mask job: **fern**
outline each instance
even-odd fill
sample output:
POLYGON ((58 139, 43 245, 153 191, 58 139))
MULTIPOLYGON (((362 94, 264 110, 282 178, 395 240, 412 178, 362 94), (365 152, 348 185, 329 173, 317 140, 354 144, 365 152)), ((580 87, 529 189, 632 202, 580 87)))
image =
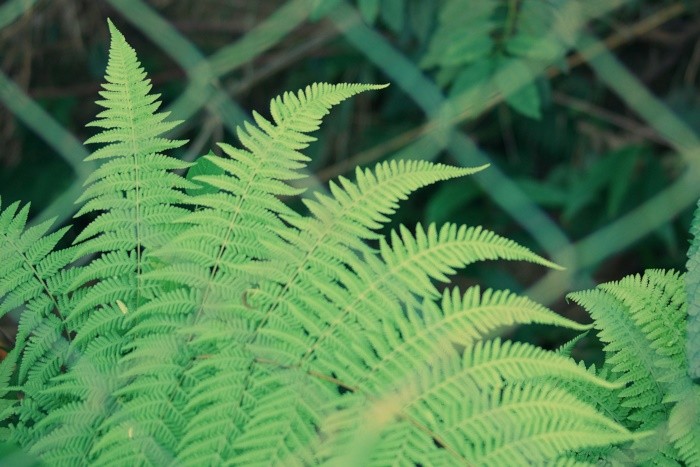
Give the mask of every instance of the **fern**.
MULTIPOLYGON (((379 232, 401 201, 420 187, 483 170, 417 161, 386 162, 330 183, 329 192, 305 195, 306 214, 291 210, 279 197, 304 194, 289 183, 300 178, 308 158, 301 153, 331 107, 356 94, 383 86, 356 84, 315 84, 272 100, 269 119, 259 114, 237 131, 241 147, 221 144, 222 157, 209 153, 194 164, 186 178, 176 172, 189 165, 163 153, 184 144, 162 136, 177 123, 167 121, 134 52, 111 23, 112 43, 97 127, 103 130, 87 142, 103 144, 88 159, 107 159, 89 179, 78 215, 97 213, 70 248, 53 251, 66 229, 48 234, 49 222, 24 230, 28 209, 14 204, 0 213, 0 311, 21 311, 16 345, 0 366, 3 430, 13 441, 51 465, 285 465, 342 463, 376 465, 548 464, 572 465, 592 451, 607 453, 614 446, 643 439, 648 433, 599 403, 615 391, 626 392, 624 376, 612 383, 560 353, 490 337, 507 326, 535 323, 562 326, 582 332, 590 329, 510 291, 447 288, 440 294, 435 282, 447 282, 457 269, 482 260, 522 260, 558 267, 523 247, 482 228, 452 225, 402 226, 385 238, 379 232)), ((683 363, 678 332, 672 348, 662 329, 641 315, 632 317, 640 335, 653 338, 646 352, 656 385, 642 395, 634 416, 670 417, 669 436, 682 458, 693 461, 692 422, 680 408, 695 404, 673 380, 683 363)), ((649 296, 643 307, 662 295, 678 300, 678 291, 669 287, 649 296)), ((619 361, 615 375, 628 369, 619 361)), ((678 330, 678 315, 668 321, 678 330)), ((679 280, 659 275, 658 282, 679 280)), ((628 295, 613 295, 623 304, 628 295)))
POLYGON ((686 321, 688 317, 684 276, 672 271, 649 270, 642 276, 628 276, 620 281, 599 285, 598 289, 570 294, 571 298, 589 311, 594 319, 599 338, 605 344, 606 366, 613 380, 624 385, 617 395, 615 411, 630 409, 619 422, 631 430, 654 430, 656 441, 648 439, 629 448, 629 454, 635 462, 666 463, 677 460, 692 465, 700 465, 700 420, 697 416, 700 403, 698 386, 688 377, 689 360, 686 345, 686 321))
POLYGON ((688 331, 687 346, 689 367, 688 368, 689 376, 699 382, 700 380, 700 270, 700 207, 695 212, 690 229, 690 232, 693 237, 688 253, 687 272, 685 276, 687 294, 688 312, 688 331))

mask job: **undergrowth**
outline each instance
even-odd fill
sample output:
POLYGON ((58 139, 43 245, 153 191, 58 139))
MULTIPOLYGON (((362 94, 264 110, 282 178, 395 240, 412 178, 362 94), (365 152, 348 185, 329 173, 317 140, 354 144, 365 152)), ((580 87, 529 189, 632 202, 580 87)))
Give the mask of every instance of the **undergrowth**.
POLYGON ((0 211, 0 314, 20 313, 15 345, 0 365, 2 436, 51 465, 543 465, 580 465, 597 461, 700 465, 698 420, 700 392, 690 376, 686 315, 698 316, 694 299, 695 249, 691 250, 688 275, 655 270, 570 296, 592 313, 593 325, 577 324, 520 295, 480 287, 436 289, 458 270, 481 260, 525 260, 547 267, 559 267, 518 244, 480 227, 450 224, 401 226, 385 237, 378 232, 410 192, 439 181, 473 174, 486 167, 463 168, 422 161, 385 162, 331 182, 327 190, 307 195, 295 185, 309 159, 302 153, 331 107, 358 93, 381 88, 376 85, 318 83, 271 100, 269 118, 258 113, 238 130, 239 147, 222 143, 223 158, 211 152, 191 164, 165 154, 186 143, 163 136, 180 122, 169 121, 132 48, 110 22, 112 40, 99 116, 89 125, 99 130, 87 143, 100 145, 87 159, 103 162, 88 179, 77 216, 95 216, 67 249, 55 248, 69 228, 52 231, 50 221, 25 229, 29 208, 14 202, 0 211), (554 325, 586 333, 595 328, 608 356, 602 368, 588 368, 568 357, 575 340, 554 351, 493 336, 506 327, 534 323, 554 325), (302 195, 306 214, 291 209, 280 198, 302 195))

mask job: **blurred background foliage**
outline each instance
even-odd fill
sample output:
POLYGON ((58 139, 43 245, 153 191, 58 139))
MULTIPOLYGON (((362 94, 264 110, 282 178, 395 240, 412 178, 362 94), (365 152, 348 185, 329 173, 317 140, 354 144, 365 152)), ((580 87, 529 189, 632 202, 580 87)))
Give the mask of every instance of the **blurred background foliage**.
MULTIPOLYGON (((562 298, 568 292, 650 268, 683 268, 691 213, 700 192, 700 92, 700 2, 687 0, 257 0, 5 0, 0 6, 0 194, 4 206, 16 199, 33 202, 34 221, 55 216, 65 224, 75 210, 73 202, 92 166, 81 162, 88 152, 80 143, 92 134, 85 126, 98 112, 95 102, 107 59, 108 39, 106 18, 110 17, 134 46, 173 118, 187 120, 171 135, 191 140, 177 156, 189 160, 216 148, 216 141, 236 142, 235 129, 254 108, 264 112, 272 96, 318 81, 391 83, 387 90, 353 99, 329 116, 311 149, 310 187, 321 189, 330 178, 352 175, 354 165, 366 166, 390 158, 420 158, 458 165, 492 164, 489 169, 468 179, 454 180, 423 191, 402 206, 392 225, 438 222, 477 223, 520 242, 568 268, 563 272, 551 272, 526 264, 488 263, 462 271, 457 282, 463 287, 476 283, 525 293, 572 318, 587 322, 584 312, 562 298)), ((548 329, 512 330, 514 337, 552 347, 573 336, 548 329)), ((573 355, 595 361, 597 344, 592 337, 581 340, 573 355)), ((11 337, 11 322, 3 331, 11 337)))

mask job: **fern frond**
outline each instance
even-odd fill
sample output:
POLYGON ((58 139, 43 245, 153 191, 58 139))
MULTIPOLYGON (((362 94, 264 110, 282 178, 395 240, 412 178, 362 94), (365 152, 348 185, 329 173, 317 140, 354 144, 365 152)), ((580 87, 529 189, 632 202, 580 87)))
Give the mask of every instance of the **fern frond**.
MULTIPOLYGON (((352 284, 358 280, 352 270, 364 269, 357 252, 372 252, 363 240, 379 238, 375 232, 395 210, 399 201, 418 188, 442 180, 472 173, 482 168, 457 168, 421 161, 393 161, 379 164, 374 171, 356 169, 356 183, 340 178, 341 187, 331 182, 330 188, 332 197, 317 192, 314 199, 304 200, 313 216, 284 218, 294 229, 279 229, 278 234, 284 241, 266 245, 272 258, 273 272, 265 262, 255 266, 261 269, 257 275, 268 279, 250 295, 254 306, 263 309, 266 317, 270 317, 279 310, 292 327, 308 321, 330 323, 336 319, 331 308, 310 306, 300 300, 311 300, 316 296, 320 298, 319 292, 329 298, 346 295, 344 287, 354 290, 352 284), (320 314, 319 316, 309 315, 309 311, 320 314)), ((265 321, 259 326, 262 333, 266 332, 265 321)))
POLYGON ((237 131, 245 149, 238 149, 226 144, 220 145, 228 158, 217 157, 211 153, 203 158, 222 171, 221 175, 201 175, 193 178, 211 189, 191 200, 199 209, 177 220, 188 229, 154 254, 175 264, 150 276, 154 278, 164 278, 185 286, 195 286, 203 290, 200 303, 191 303, 198 317, 204 308, 239 299, 251 282, 236 283, 235 277, 248 277, 252 271, 243 269, 252 259, 269 257, 263 245, 279 241, 274 229, 283 226, 280 215, 293 216, 294 212, 276 197, 281 194, 288 195, 300 193, 286 184, 302 176, 297 172, 308 158, 297 151, 306 147, 314 139, 305 134, 316 130, 331 107, 358 93, 383 87, 371 85, 334 85, 323 83, 311 85, 297 93, 287 93, 271 101, 270 110, 273 122, 269 121, 256 112, 254 116, 259 128, 247 123, 237 131), (196 284, 191 283, 195 278, 199 278, 196 284))
POLYGON ((605 343, 606 359, 616 381, 626 385, 619 393, 621 406, 630 408, 628 427, 656 430, 655 441, 648 439, 632 448, 637 458, 652 462, 681 458, 693 459, 698 455, 690 446, 698 445, 698 423, 688 423, 685 414, 695 411, 694 387, 689 378, 685 339, 685 322, 687 311, 683 276, 673 271, 648 270, 642 275, 628 276, 620 281, 603 284, 594 290, 569 295, 590 312, 600 339, 605 343), (674 442, 675 450, 668 442, 674 442))
MULTIPOLYGON (((372 397, 362 398, 358 394, 366 394, 361 385, 357 387, 348 408, 332 415, 322 425, 326 438, 317 449, 320 455, 338 459, 346 453, 371 449, 373 459, 386 459, 391 449, 403 458, 406 465, 437 458, 430 454, 436 451, 442 454, 444 465, 480 464, 492 465, 541 465, 547 460, 554 460, 563 452, 589 446, 605 446, 638 438, 566 391, 547 384, 532 384, 533 380, 526 376, 510 378, 513 374, 507 370, 494 379, 482 377, 480 359, 471 357, 484 351, 522 359, 520 363, 537 372, 542 371, 558 378, 560 373, 546 363, 529 353, 535 349, 523 344, 505 344, 495 341, 465 350, 463 360, 454 353, 416 368, 415 376, 391 387, 378 388, 372 397)), ((610 386, 603 380, 587 376, 571 362, 559 357, 558 365, 568 367, 575 382, 610 386)), ((367 462, 368 465, 384 465, 376 462, 367 462)))
POLYGON ((600 289, 587 291, 573 293, 568 296, 588 311, 593 317, 599 338, 605 343, 606 359, 618 381, 628 386, 620 396, 629 399, 628 405, 634 409, 629 418, 646 427, 652 427, 661 421, 667 419, 669 407, 663 407, 664 390, 659 380, 661 371, 656 365, 657 356, 642 330, 636 326, 628 308, 614 297, 600 289))
POLYGON ((700 387, 696 385, 688 387, 682 398, 675 405, 671 411, 668 423, 668 437, 671 441, 678 452, 681 459, 689 466, 700 465, 700 387))
POLYGON ((469 346, 493 332, 510 325, 535 323, 555 325, 581 330, 588 327, 566 319, 525 297, 518 296, 507 291, 496 291, 489 289, 482 293, 479 287, 471 287, 462 296, 458 289, 446 290, 443 295, 441 307, 426 299, 419 308, 408 307, 405 311, 398 308, 396 312, 388 308, 382 316, 382 332, 370 333, 362 327, 357 329, 338 326, 333 332, 332 339, 324 343, 319 339, 308 348, 306 355, 317 354, 313 367, 325 371, 334 371, 338 357, 337 353, 343 349, 346 342, 363 341, 374 351, 365 362, 366 368, 365 373, 359 380, 351 379, 351 384, 361 386, 367 379, 374 378, 404 378, 411 377, 418 362, 428 362, 450 352, 455 345, 469 346))
MULTIPOLYGON (((416 231, 413 235, 404 225, 400 226, 399 232, 391 231, 391 247, 385 239, 380 239, 380 252, 382 260, 387 266, 387 272, 391 277, 391 281, 397 281, 405 286, 409 285, 414 295, 436 297, 438 293, 431 281, 449 282, 447 275, 454 275, 457 268, 463 268, 475 262, 494 259, 523 260, 558 269, 560 267, 536 255, 526 248, 480 227, 459 226, 447 223, 439 229, 431 223, 426 230, 419 223, 416 227, 416 231)), ((384 282, 386 278, 379 276, 376 280, 384 282)))
POLYGON ((21 309, 14 348, 0 364, 0 396, 3 400, 3 422, 9 419, 19 427, 14 432, 14 441, 24 445, 28 441, 21 433, 32 435, 24 431, 56 407, 56 400, 41 397, 41 391, 50 386, 53 379, 62 373, 72 363, 71 355, 68 351, 70 329, 66 323, 66 317, 71 306, 70 299, 60 293, 72 276, 65 268, 72 262, 73 252, 69 249, 53 251, 68 228, 49 233, 53 220, 46 221, 26 229, 29 204, 18 210, 20 203, 14 203, 3 210, 0 203, 0 306, 0 316, 21 309), (21 404, 16 391, 23 391, 21 404))
MULTIPOLYGON (((197 262, 218 271, 221 260, 243 254, 249 258, 265 257, 262 245, 265 239, 275 242, 274 229, 281 226, 280 215, 293 216, 294 212, 278 199, 279 195, 292 195, 302 193, 287 183, 303 176, 298 172, 309 159, 298 151, 315 139, 306 134, 318 130, 321 120, 333 106, 360 92, 384 87, 375 85, 318 83, 296 93, 286 93, 270 102, 271 122, 254 111, 254 117, 258 127, 246 122, 243 128, 238 127, 238 136, 245 149, 239 149, 227 144, 220 145, 227 157, 217 157, 211 153, 203 158, 222 171, 222 175, 200 175, 193 178, 205 186, 213 188, 216 193, 205 193, 194 198, 192 202, 201 209, 181 218, 179 222, 191 224, 189 229, 159 253, 168 257, 183 258, 177 251, 197 250, 202 236, 212 236, 218 238, 211 256, 197 262)), ((239 257, 233 264, 244 262, 239 257)))
POLYGON ((86 160, 113 159, 100 167, 89 179, 90 184, 78 201, 86 203, 76 216, 93 211, 105 211, 82 232, 76 241, 83 241, 78 252, 82 254, 125 249, 130 250, 159 244, 149 242, 148 234, 171 227, 171 221, 185 213, 174 206, 184 201, 183 193, 177 189, 195 186, 170 171, 187 168, 189 164, 161 155, 165 151, 181 146, 186 141, 171 141, 161 136, 180 123, 165 121, 169 113, 155 113, 160 105, 158 94, 150 94, 151 85, 133 50, 110 21, 111 44, 105 84, 100 94, 104 99, 96 103, 105 108, 89 126, 100 127, 102 131, 87 140, 85 144, 106 143, 89 156, 86 160), (109 233, 115 236, 102 243, 96 240, 109 233), (131 248, 117 244, 122 238, 131 248))
MULTIPOLYGON (((179 123, 166 121, 168 114, 156 112, 160 104, 158 94, 150 94, 151 85, 133 50, 110 21, 111 42, 109 59, 99 105, 105 108, 89 126, 99 127, 103 130, 85 142, 106 144, 93 152, 86 160, 112 159, 105 163, 90 177, 88 186, 78 201, 85 203, 76 216, 95 211, 101 212, 77 238, 76 256, 100 253, 117 252, 128 256, 132 261, 132 271, 137 283, 118 279, 125 274, 115 276, 102 268, 104 263, 110 263, 113 258, 86 266, 81 276, 96 279, 115 278, 123 302, 135 309, 144 293, 141 275, 146 269, 143 256, 146 248, 156 248, 180 230, 173 221, 185 213, 185 209, 177 206, 186 200, 182 189, 196 186, 171 171, 187 168, 190 164, 164 156, 163 152, 181 146, 186 141, 171 141, 161 136, 179 123)), ((98 305, 113 303, 113 298, 103 290, 92 288, 84 299, 85 306, 79 306, 72 314, 72 319, 78 322, 84 319, 83 315, 98 305)))
MULTIPOLYGON (((524 463, 567 466, 616 444, 645 442, 646 432, 631 434, 607 410, 603 390, 617 390, 627 400, 637 396, 620 382, 610 382, 561 355, 525 344, 482 339, 508 325, 534 323, 557 325, 581 331, 589 329, 511 292, 448 289, 440 299, 434 281, 446 282, 458 268, 487 259, 517 259, 557 267, 523 247, 480 228, 419 226, 412 232, 402 226, 387 239, 378 233, 402 199, 423 186, 482 170, 415 161, 384 162, 329 184, 330 194, 316 193, 303 200, 308 213, 296 212, 279 198, 303 192, 291 185, 309 159, 301 153, 329 109, 350 96, 379 86, 317 84, 272 100, 269 120, 257 114, 237 132, 243 148, 222 145, 224 157, 207 154, 184 179, 174 172, 189 165, 163 155, 183 143, 163 137, 172 128, 134 52, 110 22, 112 37, 102 111, 93 125, 103 129, 88 142, 104 144, 88 158, 105 161, 88 180, 79 214, 98 213, 69 250, 52 251, 63 233, 47 234, 49 223, 24 230, 27 212, 14 205, 0 213, 0 312, 22 309, 17 345, 0 365, 0 429, 48 463, 62 465, 271 465, 352 464, 357 451, 363 465, 444 465, 524 463), (86 266, 66 269, 69 261, 85 256, 86 266)), ((685 386, 671 380, 683 362, 676 339, 682 339, 678 315, 669 316, 661 326, 640 312, 631 319, 642 339, 648 339, 651 368, 660 371, 649 380, 662 387, 663 404, 674 405, 669 432, 681 458, 694 461, 694 429, 678 407, 687 403, 685 386)), ((637 309, 661 300, 677 305, 679 277, 651 276, 647 284, 634 282, 599 292, 621 308, 637 309), (645 295, 633 291, 643 285, 655 290, 645 295)), ((630 370, 612 357, 614 370, 630 370)))
POLYGON ((688 375, 700 383, 700 201, 699 201, 694 214, 690 227, 690 233, 692 236, 691 244, 688 250, 687 255, 688 259, 686 265, 685 284, 687 296, 688 315, 687 318, 687 343, 688 375))
POLYGON ((312 379, 297 369, 285 369, 280 372, 278 367, 274 372, 259 372, 255 387, 265 388, 264 395, 258 397, 250 419, 241 435, 235 439, 231 447, 235 463, 254 465, 309 465, 311 454, 305 449, 317 436, 316 427, 324 413, 328 412, 329 401, 334 401, 337 396, 337 388, 328 382, 312 379))
POLYGON ((68 409, 55 411, 54 423, 44 423, 42 442, 33 447, 47 457, 62 456, 60 442, 72 433, 83 440, 69 454, 75 465, 87 462, 94 456, 93 443, 99 440, 98 434, 78 435, 82 431, 96 432, 119 403, 111 392, 130 381, 119 377, 117 370, 123 352, 128 353, 124 309, 137 312, 139 306, 162 289, 157 283, 144 281, 143 274, 158 265, 145 259, 148 250, 161 245, 180 230, 180 225, 172 222, 187 211, 179 206, 186 198, 182 190, 196 186, 172 172, 190 166, 160 153, 181 146, 185 141, 171 141, 161 136, 178 123, 166 121, 167 113, 157 113, 159 96, 150 94, 151 86, 133 50, 110 22, 111 42, 106 78, 98 105, 105 108, 90 125, 103 129, 86 143, 105 143, 86 159, 91 160, 109 159, 89 179, 89 184, 78 201, 85 203, 76 216, 95 211, 101 212, 77 238, 73 251, 74 258, 97 254, 102 256, 75 270, 63 292, 70 295, 73 303, 65 319, 76 335, 69 349, 79 357, 61 385, 67 392, 68 409), (103 392, 94 387, 94 379, 103 380, 112 391, 103 392), (96 398, 101 399, 100 405, 93 402, 96 398))
MULTIPOLYGON (((419 298, 438 296, 431 279, 448 282, 447 274, 455 274, 455 269, 483 259, 516 259, 527 260, 553 267, 557 267, 519 245, 480 228, 457 227, 453 224, 447 224, 438 230, 433 224, 426 230, 417 225, 415 237, 402 225, 401 236, 392 231, 392 246, 384 239, 380 238, 380 261, 374 260, 371 252, 364 255, 364 263, 355 261, 350 264, 359 277, 351 281, 348 273, 343 283, 349 292, 347 298, 337 292, 334 301, 341 310, 319 334, 306 328, 311 337, 317 336, 307 349, 302 361, 307 361, 314 357, 319 349, 327 345, 335 346, 346 339, 354 339, 344 328, 351 325, 362 316, 385 315, 391 319, 389 326, 404 321, 404 311, 396 305, 389 308, 388 304, 403 303, 420 308, 419 298)), ((502 315, 505 319, 500 325, 513 324, 519 321, 514 317, 518 311, 523 313, 521 322, 525 322, 525 315, 529 315, 533 322, 543 322, 577 327, 573 322, 560 319, 550 312, 525 299, 515 299, 502 307, 511 311, 502 315)), ((484 334, 489 327, 489 320, 501 319, 485 316, 474 316, 461 330, 465 339, 484 334)), ((456 295, 454 307, 444 299, 442 305, 452 309, 461 307, 456 295)), ((456 330, 461 320, 446 319, 456 330)), ((470 298, 465 297, 465 301, 471 301, 474 295, 470 293, 470 298)), ((445 314, 451 314, 451 310, 445 309, 445 314)), ((323 292, 328 295, 329 291, 324 288, 323 292)), ((426 302, 425 307, 430 307, 430 302, 426 302)), ((363 327, 371 326, 363 322, 363 327)), ((471 306, 479 306, 472 302, 471 306)))
POLYGON ((558 353, 563 356, 570 357, 573 350, 578 343, 580 341, 585 338, 588 334, 588 329, 587 331, 579 334, 565 343, 560 346, 557 350, 558 353))
MULTIPOLYGON (((685 344, 685 326, 686 310, 684 285, 683 276, 673 271, 647 270, 642 277, 636 276, 629 276, 613 284, 602 284, 600 288, 619 300, 628 307, 630 316, 636 325, 644 334, 653 348, 659 356, 658 366, 679 369, 685 369, 687 362, 685 344)), ((672 374, 665 379, 672 380, 681 375, 672 374)))
MULTIPOLYGON (((330 107, 359 92, 375 88, 370 85, 321 85, 311 86, 297 94, 288 93, 272 102, 270 108, 274 125, 256 113, 254 117, 260 128, 247 124, 237 132, 246 150, 222 144, 222 149, 231 159, 220 158, 213 155, 205 156, 206 160, 221 168, 224 174, 215 176, 205 175, 194 177, 198 182, 216 189, 215 195, 205 191, 190 202, 201 208, 176 220, 185 231, 154 254, 157 258, 168 261, 172 265, 156 269, 144 276, 149 281, 167 281, 178 287, 197 287, 198 293, 189 293, 181 288, 162 293, 140 308, 128 335, 136 339, 130 348, 132 353, 124 365, 133 365, 127 372, 137 378, 131 385, 138 385, 140 380, 148 380, 151 376, 139 377, 144 371, 143 365, 133 366, 135 362, 148 361, 150 366, 168 366, 172 371, 166 377, 174 399, 176 391, 213 390, 226 374, 214 368, 203 383, 195 385, 189 382, 186 375, 197 367, 198 353, 193 353, 180 364, 172 360, 184 350, 193 350, 199 337, 186 333, 178 335, 179 347, 166 347, 158 354, 151 353, 154 336, 171 333, 191 318, 196 326, 209 310, 224 307, 232 311, 238 306, 245 288, 250 286, 249 279, 239 280, 249 274, 242 268, 251 260, 261 256, 261 243, 266 234, 269 239, 275 226, 281 225, 279 214, 292 215, 292 211, 275 197, 280 194, 288 195, 298 193, 285 183, 300 177, 296 172, 307 158, 298 152, 313 139, 302 134, 315 130, 330 107)), ((180 401, 173 410, 181 410, 198 420, 202 406, 184 407, 180 401)), ((241 412, 236 398, 216 401, 229 407, 229 413, 241 412)), ((223 342, 207 349, 213 354, 230 351, 223 342)), ((126 402, 123 411, 140 410, 136 402, 126 402)), ((222 447, 230 445, 231 427, 222 447)), ((235 340, 242 336, 231 334, 235 340)), ((188 455, 198 451, 190 450, 188 455)))

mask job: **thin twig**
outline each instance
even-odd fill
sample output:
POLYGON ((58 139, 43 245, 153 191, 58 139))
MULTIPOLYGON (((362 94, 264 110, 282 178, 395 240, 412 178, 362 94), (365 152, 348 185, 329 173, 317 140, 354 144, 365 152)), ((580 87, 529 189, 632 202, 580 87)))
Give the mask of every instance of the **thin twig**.
POLYGON ((696 80, 698 72, 698 68, 700 67, 700 40, 697 40, 691 57, 684 76, 684 82, 686 86, 693 86, 696 80))
MULTIPOLYGON (((316 176, 321 182, 325 182, 346 172, 353 167, 366 164, 376 160, 407 145, 413 141, 443 126, 445 122, 436 122, 431 120, 404 132, 385 142, 358 153, 338 163, 319 171, 316 176)), ((641 35, 645 34, 684 12, 686 7, 681 3, 677 3, 648 16, 631 26, 618 30, 603 41, 608 50, 613 50, 641 35)), ((584 54, 576 53, 567 58, 567 69, 572 69, 585 63, 584 54)), ((454 126, 473 116, 473 109, 467 109, 451 119, 448 123, 454 126)), ((481 112, 485 112, 502 101, 504 97, 500 94, 493 94, 481 112)), ((551 78, 556 77, 562 73, 562 69, 552 66, 544 73, 551 78)), ((597 50, 586 53, 585 56, 597 55, 597 50)))
MULTIPOLYGON (((283 364, 270 359, 256 357, 255 360, 257 363, 270 365, 283 369, 298 369, 314 377, 333 384, 346 390, 355 393, 360 393, 360 388, 348 384, 338 379, 310 369, 302 370, 299 366, 295 365, 283 364)), ((396 415, 403 419, 431 438, 437 446, 444 449, 461 462, 465 462, 465 459, 443 439, 436 433, 423 424, 416 420, 407 413, 401 411, 396 415)), ((369 395, 363 394, 370 402, 379 402, 369 395)))
POLYGON ((560 92, 554 91, 552 94, 553 101, 557 103, 598 118, 606 122, 647 139, 663 145, 668 145, 668 142, 663 138, 652 128, 644 125, 630 118, 619 115, 600 107, 594 105, 586 101, 569 96, 560 92))
MULTIPOLYGON (((650 31, 655 29, 686 11, 685 5, 681 2, 679 2, 656 12, 644 18, 638 22, 628 27, 620 28, 602 42, 608 50, 613 50, 650 31)), ((577 67, 587 61, 586 54, 576 53, 567 58, 567 63, 569 68, 577 67)), ((551 68, 548 72, 549 76, 553 77, 561 74, 561 70, 555 68, 551 68)))

